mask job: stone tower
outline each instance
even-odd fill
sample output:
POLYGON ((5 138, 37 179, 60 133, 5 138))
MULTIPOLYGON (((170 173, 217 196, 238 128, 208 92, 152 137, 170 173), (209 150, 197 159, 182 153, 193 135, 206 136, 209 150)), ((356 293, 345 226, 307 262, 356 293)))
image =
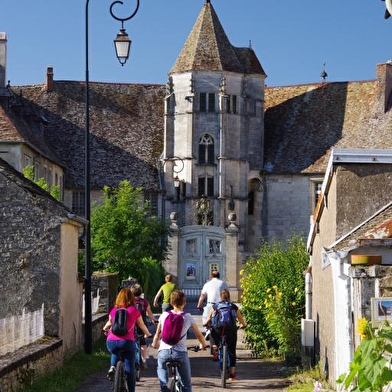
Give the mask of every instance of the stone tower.
POLYGON ((171 216, 174 235, 170 238, 171 252, 165 265, 166 270, 176 275, 180 286, 187 290, 200 289, 214 269, 218 269, 229 285, 234 300, 238 299, 239 271, 247 253, 252 252, 261 240, 262 179, 264 118, 263 113, 265 73, 252 48, 239 48, 232 46, 210 1, 206 1, 182 50, 169 73, 165 103, 165 122, 164 149, 161 159, 161 169, 166 191, 166 214, 171 216))

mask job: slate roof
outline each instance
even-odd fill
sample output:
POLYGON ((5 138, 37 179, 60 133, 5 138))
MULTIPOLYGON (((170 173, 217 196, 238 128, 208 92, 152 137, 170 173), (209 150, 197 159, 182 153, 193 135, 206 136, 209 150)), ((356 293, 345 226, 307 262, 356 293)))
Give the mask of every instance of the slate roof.
MULTIPOLYGON (((163 99, 165 91, 164 86, 103 83, 90 83, 91 181, 91 189, 102 189, 104 185, 117 186, 122 179, 129 179, 133 186, 142 187, 148 191, 159 191, 156 165, 156 161, 163 150, 163 99)), ((65 184, 66 188, 84 188, 85 100, 85 83, 69 81, 54 81, 54 91, 46 93, 45 86, 39 85, 19 87, 15 90, 23 96, 24 104, 41 111, 48 123, 44 130, 44 137, 66 169, 65 184)))
POLYGON ((371 81, 325 83, 280 87, 270 87, 266 89, 265 98, 265 169, 270 172, 277 173, 324 173, 326 169, 332 148, 392 149, 392 115, 390 110, 380 110, 379 91, 386 86, 380 85, 376 79, 371 81))
POLYGON ((228 71, 246 74, 260 74, 265 75, 264 71, 257 57, 251 48, 238 48, 231 45, 227 36, 212 5, 208 1, 202 9, 185 43, 181 52, 169 73, 180 73, 190 71, 228 71))

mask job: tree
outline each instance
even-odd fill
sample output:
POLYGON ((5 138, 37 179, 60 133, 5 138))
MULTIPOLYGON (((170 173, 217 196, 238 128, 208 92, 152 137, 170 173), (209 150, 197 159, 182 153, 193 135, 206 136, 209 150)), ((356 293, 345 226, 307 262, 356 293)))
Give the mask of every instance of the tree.
POLYGON ((31 165, 29 166, 25 166, 22 170, 23 175, 28 179, 32 181, 40 187, 46 191, 53 197, 58 200, 60 200, 60 189, 58 185, 49 185, 45 179, 46 178, 40 177, 42 178, 35 179, 34 171, 34 167, 35 166, 31 165))
POLYGON ((300 350, 301 319, 304 315, 305 305, 304 278, 303 273, 309 263, 309 256, 306 250, 306 245, 302 237, 293 236, 285 242, 274 240, 270 242, 264 242, 254 256, 248 260, 242 273, 241 285, 243 289, 242 310, 247 322, 246 339, 254 351, 259 355, 268 355, 272 353, 296 353, 300 350))
POLYGON ((150 214, 149 204, 143 200, 143 191, 139 188, 133 188, 128 180, 120 181, 118 188, 105 187, 103 190, 104 196, 102 204, 94 203, 91 214, 91 242, 92 264, 94 270, 104 270, 108 272, 118 272, 120 280, 126 279, 130 276, 136 278, 146 292, 152 294, 163 279, 163 270, 160 264, 166 254, 166 243, 161 239, 169 234, 169 226, 161 219, 150 214))

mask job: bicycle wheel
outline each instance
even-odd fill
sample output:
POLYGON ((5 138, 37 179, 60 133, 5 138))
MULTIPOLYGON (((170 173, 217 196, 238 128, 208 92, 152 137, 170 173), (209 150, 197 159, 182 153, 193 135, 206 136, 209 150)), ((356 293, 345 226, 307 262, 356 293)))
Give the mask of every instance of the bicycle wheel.
POLYGON ((221 357, 222 362, 221 381, 221 385, 224 389, 226 387, 226 383, 228 374, 228 357, 227 346, 225 343, 222 347, 222 359, 221 357))
POLYGON ((168 388, 170 392, 183 392, 183 386, 181 381, 177 375, 171 378, 168 383, 168 388))
POLYGON ((117 362, 115 375, 113 389, 114 392, 126 392, 125 377, 124 363, 121 360, 117 362))
POLYGON ((170 392, 176 392, 176 380, 173 378, 171 378, 168 383, 168 388, 170 392))
POLYGON ((135 378, 137 382, 139 382, 141 378, 141 374, 140 365, 137 363, 135 363, 135 378))
POLYGON ((140 346, 138 342, 135 342, 135 377, 136 381, 140 381, 141 375, 141 357, 140 346))

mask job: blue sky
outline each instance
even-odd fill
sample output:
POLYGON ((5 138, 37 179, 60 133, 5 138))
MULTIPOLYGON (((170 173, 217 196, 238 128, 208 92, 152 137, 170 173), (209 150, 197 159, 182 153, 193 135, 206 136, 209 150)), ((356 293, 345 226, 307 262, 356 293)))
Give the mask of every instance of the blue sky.
MULTIPOLYGON (((265 82, 270 86, 290 85, 319 82, 324 61, 329 81, 349 81, 375 79, 376 63, 382 63, 392 59, 392 18, 384 20, 385 4, 380 0, 241 0, 211 0, 221 22, 232 44, 239 47, 247 47, 250 41, 268 77, 265 82)), ((90 0, 89 13, 90 81, 165 84, 167 74, 178 55, 203 5, 206 0, 142 0, 138 14, 124 26, 133 42, 130 59, 124 67, 120 66, 114 54, 113 40, 120 26, 109 14, 111 0, 90 0)), ((85 0, 1 0, 0 30, 7 33, 8 42, 7 65, 7 77, 13 86, 40 83, 45 81, 46 66, 54 66, 54 80, 85 80, 85 0)), ((123 0, 124 5, 118 5, 119 14, 125 17, 136 4, 135 0, 123 0)))

